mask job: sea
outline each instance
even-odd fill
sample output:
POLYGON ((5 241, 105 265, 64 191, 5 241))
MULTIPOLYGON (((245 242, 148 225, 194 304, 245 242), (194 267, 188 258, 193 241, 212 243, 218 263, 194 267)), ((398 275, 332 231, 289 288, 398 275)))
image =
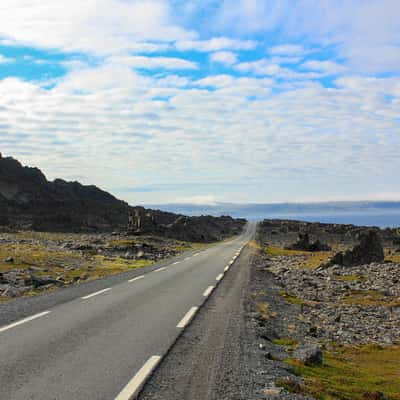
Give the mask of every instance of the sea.
POLYGON ((376 226, 381 228, 392 227, 400 227, 400 202, 366 202, 341 202, 319 203, 292 203, 270 204, 247 204, 219 203, 210 205, 186 204, 177 204, 149 205, 149 207, 186 215, 196 216, 201 215, 211 215, 216 216, 225 215, 229 215, 236 218, 245 218, 252 221, 259 221, 265 219, 284 219, 326 223, 345 224, 351 224, 359 226, 376 226))

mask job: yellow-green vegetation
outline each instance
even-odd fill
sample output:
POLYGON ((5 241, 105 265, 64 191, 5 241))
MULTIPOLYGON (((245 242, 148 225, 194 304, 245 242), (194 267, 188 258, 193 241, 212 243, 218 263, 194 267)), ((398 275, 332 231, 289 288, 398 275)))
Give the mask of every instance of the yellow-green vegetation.
POLYGON ((315 253, 309 253, 308 252, 309 256, 306 261, 302 264, 300 268, 303 269, 311 269, 309 270, 315 269, 328 262, 328 260, 335 254, 332 252, 317 252, 315 253))
POLYGON ((265 246, 264 250, 268 255, 273 256, 282 256, 301 255, 308 255, 313 253, 302 251, 285 249, 281 247, 269 246, 265 246))
POLYGON ((340 281, 350 282, 363 281, 367 278, 366 277, 361 275, 343 275, 341 276, 335 276, 334 279, 340 281))
MULTIPOLYGON (((103 242, 104 236, 94 236, 71 233, 19 232, 11 235, 13 242, 0 244, 0 271, 5 273, 14 270, 18 270, 20 278, 29 279, 31 274, 40 277, 46 277, 61 280, 66 284, 78 283, 108 276, 151 265, 156 261, 145 259, 127 259, 113 253, 113 249, 122 254, 124 249, 144 244, 154 246, 159 254, 175 254, 190 250, 202 249, 212 244, 186 242, 153 236, 112 238, 103 242), (64 243, 79 243, 83 241, 90 245, 91 241, 103 243, 104 247, 111 250, 109 255, 99 255, 96 251, 81 251, 61 248, 64 243), (12 257, 10 262, 5 261, 12 257)), ((36 289, 29 292, 25 292, 23 296, 31 296, 41 293, 43 289, 36 289)), ((0 303, 11 299, 5 296, 0 296, 0 303)), ((54 290, 55 288, 45 290, 54 290)))
POLYGON ((400 253, 396 253, 398 254, 391 254, 386 256, 385 259, 385 260, 395 263, 399 263, 400 265, 400 253))
POLYGON ((261 251, 263 248, 257 241, 253 240, 248 243, 248 245, 249 249, 257 251, 261 251))
POLYGON ((96 267, 92 272, 95 274, 89 278, 94 279, 124 272, 129 270, 146 267, 154 263, 154 261, 148 260, 128 260, 117 257, 106 257, 97 255, 93 258, 95 259, 96 267))
POLYGON ((49 251, 45 246, 21 243, 19 244, 0 244, 0 272, 5 272, 11 269, 25 269, 31 266, 35 266, 43 268, 50 268, 54 266, 68 265, 67 263, 74 264, 82 261, 82 257, 77 253, 58 251, 49 251), (8 256, 14 258, 14 263, 6 263, 5 260, 8 256))
POLYGON ((400 299, 392 296, 388 296, 377 290, 351 290, 343 298, 342 302, 346 304, 356 305, 375 306, 400 306, 400 299))
POLYGON ((271 246, 265 246, 262 250, 268 255, 273 257, 280 256, 284 256, 288 257, 293 256, 304 256, 305 260, 298 266, 295 268, 306 269, 317 269, 320 265, 325 263, 333 256, 334 252, 312 252, 295 250, 291 250, 285 249, 281 247, 271 246))
POLYGON ((268 320, 271 317, 269 308, 269 304, 266 302, 257 302, 256 305, 257 310, 260 314, 262 319, 264 320, 268 320))
POLYGON ((103 277, 150 265, 155 262, 148 260, 128 260, 118 257, 107 257, 96 255, 83 255, 78 252, 68 251, 50 251, 44 246, 27 244, 6 244, 0 245, 0 272, 6 272, 12 269, 16 269, 25 270, 31 267, 39 267, 35 271, 35 275, 40 276, 45 275, 54 278, 62 276, 65 281, 75 280, 84 276, 85 280, 103 277), (14 263, 7 263, 3 260, 10 256, 14 259, 14 263))
POLYGON ((282 338, 278 339, 274 339, 272 342, 277 345, 286 346, 295 347, 298 345, 298 341, 294 339, 290 338, 282 338))
MULTIPOLYGON (((293 360, 287 360, 294 367, 296 373, 304 378, 304 382, 301 386, 301 393, 312 395, 317 399, 326 400, 360 400, 369 393, 382 392, 388 400, 400 400, 400 346, 382 347, 373 344, 369 345, 349 347, 334 345, 329 351, 324 352, 324 358, 323 365, 307 366, 293 360)), ((296 391, 299 391, 297 386, 296 391)))
POLYGON ((288 293, 284 291, 280 291, 279 294, 288 302, 294 304, 305 305, 312 306, 316 304, 316 302, 305 300, 293 295, 289 294, 288 293))

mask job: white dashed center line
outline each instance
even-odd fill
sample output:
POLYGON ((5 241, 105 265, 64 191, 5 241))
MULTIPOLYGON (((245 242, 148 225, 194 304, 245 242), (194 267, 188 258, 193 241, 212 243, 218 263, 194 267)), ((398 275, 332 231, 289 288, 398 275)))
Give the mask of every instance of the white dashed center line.
POLYGON ((203 294, 204 297, 208 297, 210 295, 214 288, 214 286, 209 286, 203 294))
POLYGON ((154 270, 154 272, 160 272, 166 270, 166 269, 167 268, 164 267, 154 270))
POLYGON ((226 272, 229 270, 230 266, 229 265, 225 267, 224 270, 226 272))
POLYGON ((177 326, 177 328, 184 328, 191 320, 197 311, 198 309, 198 307, 192 307, 186 314, 182 319, 177 326))
POLYGON ((219 281, 223 278, 223 274, 221 274, 223 273, 219 274, 216 278, 217 281, 219 281))
POLYGON ((176 265, 181 263, 181 261, 176 261, 178 262, 175 262, 171 265, 176 265))
POLYGON ((102 294, 111 290, 111 288, 107 288, 102 290, 101 290, 97 292, 95 292, 89 295, 83 297, 81 298, 85 300, 101 294, 102 294))
POLYGON ((136 398, 140 390, 143 386, 146 380, 161 360, 161 356, 152 356, 143 366, 132 379, 119 394, 114 400, 130 400, 136 398))
POLYGON ((51 311, 46 311, 23 319, 13 323, 0 328, 0 333, 8 330, 23 324, 34 320, 49 314, 50 312, 51 311))
POLYGON ((144 278, 146 276, 142 275, 140 276, 139 276, 129 280, 129 282, 133 282, 144 278))

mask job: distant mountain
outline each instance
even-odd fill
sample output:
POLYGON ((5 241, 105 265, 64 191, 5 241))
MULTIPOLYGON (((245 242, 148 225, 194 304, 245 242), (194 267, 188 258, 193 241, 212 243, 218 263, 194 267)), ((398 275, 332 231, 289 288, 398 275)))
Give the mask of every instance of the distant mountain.
POLYGON ((10 228, 39 230, 43 231, 88 232, 119 230, 126 230, 128 223, 128 214, 134 214, 140 222, 140 228, 135 233, 140 234, 155 234, 184 240, 199 241, 213 241, 239 232, 246 221, 236 220, 230 217, 187 217, 169 212, 146 209, 142 207, 133 207, 95 186, 86 186, 76 182, 69 182, 59 179, 49 182, 41 171, 36 168, 24 167, 15 158, 0 158, 0 226, 10 228))

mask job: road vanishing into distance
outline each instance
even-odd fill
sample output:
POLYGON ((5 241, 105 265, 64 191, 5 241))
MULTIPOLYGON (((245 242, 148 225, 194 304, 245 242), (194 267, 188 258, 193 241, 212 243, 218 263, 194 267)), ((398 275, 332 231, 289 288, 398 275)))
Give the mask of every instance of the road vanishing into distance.
POLYGON ((192 252, 145 269, 132 271, 116 284, 101 288, 93 292, 90 285, 82 286, 79 290, 84 292, 77 297, 0 326, 0 400, 7 400, 104 400, 125 400, 135 398, 148 377, 156 367, 204 302, 212 293, 240 254, 242 248, 255 234, 255 224, 249 224, 242 235, 200 251, 192 252))

